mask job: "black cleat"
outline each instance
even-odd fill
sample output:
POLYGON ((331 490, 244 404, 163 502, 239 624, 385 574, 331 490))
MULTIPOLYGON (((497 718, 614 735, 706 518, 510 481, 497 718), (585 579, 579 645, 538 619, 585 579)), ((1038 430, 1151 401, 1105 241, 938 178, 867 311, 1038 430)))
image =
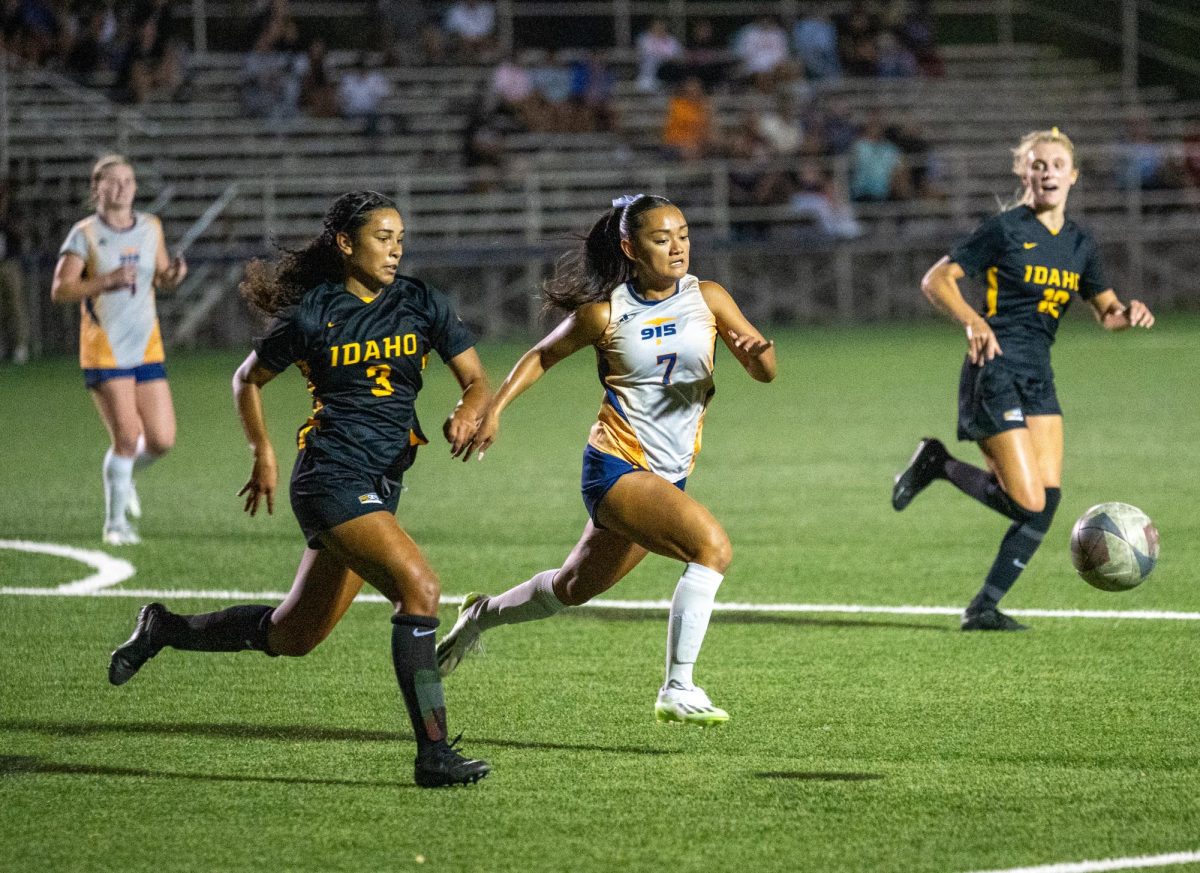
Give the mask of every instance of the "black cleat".
POLYGON ((963 613, 961 620, 961 630, 966 631, 1023 631, 1028 629, 1027 625, 1022 624, 995 607, 973 610, 969 609, 963 613))
POLYGON ((151 603, 142 607, 138 615, 134 632, 128 640, 112 652, 108 673, 108 678, 111 684, 118 686, 130 680, 148 660, 156 655, 166 643, 165 637, 167 609, 162 603, 151 603))
POLYGON ((906 508, 917 495, 934 480, 942 476, 945 462, 950 456, 943 443, 934 437, 926 437, 921 440, 908 465, 895 479, 892 495, 892 504, 895 510, 900 511, 906 508))
POLYGON ((414 768, 415 783, 422 788, 441 787, 462 784, 472 784, 487 776, 491 769, 488 763, 480 759, 468 758, 459 753, 456 748, 462 734, 451 743, 441 742, 424 751, 416 757, 414 768))

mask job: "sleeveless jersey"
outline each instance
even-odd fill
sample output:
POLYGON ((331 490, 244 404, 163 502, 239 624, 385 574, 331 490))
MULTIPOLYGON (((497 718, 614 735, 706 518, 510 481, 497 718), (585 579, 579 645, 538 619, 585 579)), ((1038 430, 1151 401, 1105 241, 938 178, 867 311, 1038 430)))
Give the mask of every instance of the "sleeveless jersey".
POLYGON ((629 282, 613 289, 609 324, 596 344, 599 375, 606 393, 588 442, 599 451, 615 456, 673 482, 690 474, 701 445, 701 433, 706 406, 714 392, 713 375, 716 332, 715 317, 706 304, 695 276, 687 275, 678 281, 675 295, 657 302, 640 298, 629 282))
POLYGON ((154 283, 157 253, 163 242, 161 223, 157 217, 146 213, 135 212, 133 226, 126 230, 115 230, 94 214, 74 224, 58 254, 73 253, 84 261, 83 278, 90 278, 110 272, 126 263, 137 267, 137 278, 133 286, 103 293, 81 300, 80 364, 83 369, 125 369, 163 361, 165 357, 156 313, 154 283))

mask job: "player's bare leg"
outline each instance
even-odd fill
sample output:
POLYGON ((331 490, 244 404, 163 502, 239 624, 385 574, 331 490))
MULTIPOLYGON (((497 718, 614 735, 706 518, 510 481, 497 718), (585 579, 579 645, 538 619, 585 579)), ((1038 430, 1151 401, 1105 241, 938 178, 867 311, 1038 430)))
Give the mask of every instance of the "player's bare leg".
POLYGON ((132 487, 132 478, 138 440, 142 427, 138 411, 134 377, 130 376, 106 380, 93 387, 90 392, 99 414, 110 436, 111 444, 105 455, 102 469, 105 493, 106 512, 103 534, 105 544, 117 546, 138 544, 140 539, 126 518, 132 487))

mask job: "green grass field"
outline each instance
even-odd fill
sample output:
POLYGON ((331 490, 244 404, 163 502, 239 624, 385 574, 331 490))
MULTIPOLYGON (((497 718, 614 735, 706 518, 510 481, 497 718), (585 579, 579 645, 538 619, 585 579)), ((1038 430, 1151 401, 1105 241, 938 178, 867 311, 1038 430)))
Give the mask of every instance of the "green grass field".
MULTIPOLYGON (((447 871, 963 871, 1200 850, 1200 622, 1101 618, 1033 617, 1029 634, 960 634, 953 615, 750 612, 716 614, 696 676, 734 720, 710 732, 655 725, 651 709, 663 666, 664 611, 587 609, 490 635, 486 654, 462 666, 446 685, 452 732, 465 731, 464 748, 493 762, 493 776, 473 788, 432 792, 413 788, 411 736, 390 670, 388 607, 358 603, 328 641, 306 659, 165 652, 124 688, 105 683, 108 652, 128 635, 139 599, 0 595, 0 869, 16 871, 436 870, 447 871)), ((719 599, 745 603, 961 606, 976 589, 1007 523, 939 483, 900 516, 887 503, 891 479, 925 432, 951 440, 961 342, 948 324, 901 328, 804 330, 779 334, 780 378, 770 386, 751 382, 722 350, 702 457, 688 491, 710 506, 732 535, 736 555, 719 599)), ((1200 319, 1165 317, 1151 334, 1107 336, 1074 312, 1055 351, 1067 431, 1064 502, 1047 542, 1005 604, 1010 608, 1200 611, 1196 484, 1200 461, 1200 319), (1140 589, 1119 595, 1093 591, 1073 574, 1066 543, 1074 517, 1108 499, 1137 503, 1155 519, 1163 536, 1160 566, 1140 589)), ((398 514, 440 573, 446 595, 499 590, 562 561, 586 518, 578 495, 579 453, 601 397, 588 353, 566 362, 507 413, 500 440, 483 463, 455 464, 441 445, 424 449, 398 514)), ((303 544, 285 498, 273 518, 244 518, 236 497, 250 464, 228 391, 236 353, 175 355, 170 369, 180 425, 176 451, 140 479, 145 544, 119 552, 138 572, 120 588, 284 592, 303 544)), ((98 549, 103 510, 99 466, 107 440, 71 360, 0 369, 0 407, 7 413, 0 483, 0 537, 98 549)), ((55 587, 91 572, 70 559, 0 549, 0 587, 55 587)), ((294 370, 267 388, 268 418, 283 462, 307 398, 294 370)), ((619 599, 669 599, 680 566, 653 557, 612 592, 619 599)), ((427 431, 436 431, 455 394, 448 371, 432 364, 421 406, 427 431)), ((522 349, 490 344, 481 350, 497 382, 522 349)), ((207 612, 219 601, 171 600, 174 609, 207 612)))

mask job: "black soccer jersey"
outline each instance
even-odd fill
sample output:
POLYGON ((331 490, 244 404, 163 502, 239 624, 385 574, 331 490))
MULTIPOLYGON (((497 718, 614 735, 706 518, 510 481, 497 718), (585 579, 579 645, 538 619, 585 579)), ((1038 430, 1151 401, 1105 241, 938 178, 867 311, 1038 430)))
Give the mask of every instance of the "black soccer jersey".
POLYGON ((298 448, 315 447, 334 459, 372 476, 391 471, 402 461, 412 439, 421 439, 413 402, 422 386, 422 372, 429 350, 435 350, 445 362, 474 346, 476 337, 461 323, 446 295, 416 279, 400 276, 369 303, 359 299, 340 283, 325 283, 308 291, 299 303, 279 312, 255 347, 260 364, 278 372, 295 362, 307 379, 313 399, 313 414, 297 433, 298 448))
POLYGON ((1068 218, 1058 233, 1051 233, 1028 206, 1022 205, 986 219, 971 236, 954 248, 949 257, 971 277, 986 276, 986 295, 982 313, 995 333, 1006 359, 1011 363, 1049 365, 1049 351, 1055 337, 1059 320, 1070 304, 1072 291, 1088 300, 1108 288, 1093 237, 1068 218))

